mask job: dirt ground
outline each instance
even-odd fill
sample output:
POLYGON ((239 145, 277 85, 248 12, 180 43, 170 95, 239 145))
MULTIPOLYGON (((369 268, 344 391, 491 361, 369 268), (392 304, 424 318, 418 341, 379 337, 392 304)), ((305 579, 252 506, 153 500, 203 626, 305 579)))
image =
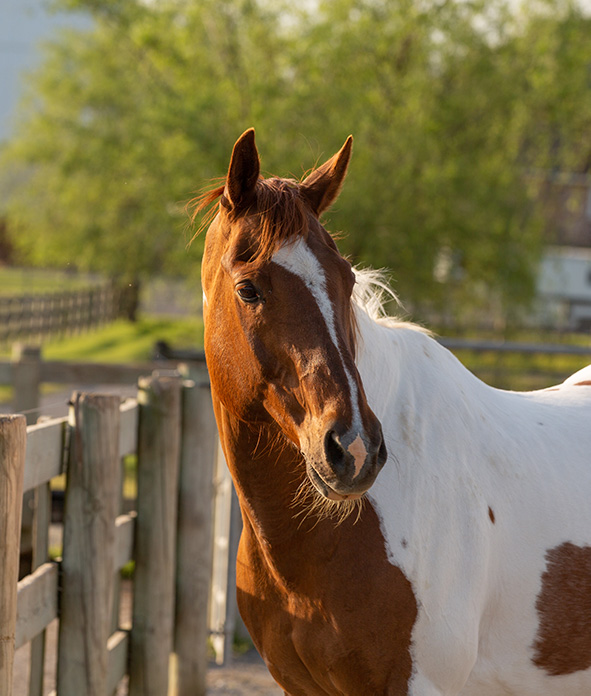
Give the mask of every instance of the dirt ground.
POLYGON ((259 655, 254 650, 245 655, 234 658, 232 665, 227 667, 211 667, 208 672, 207 679, 207 694, 219 696, 244 696, 248 695, 257 696, 282 696, 283 692, 269 674, 259 655))

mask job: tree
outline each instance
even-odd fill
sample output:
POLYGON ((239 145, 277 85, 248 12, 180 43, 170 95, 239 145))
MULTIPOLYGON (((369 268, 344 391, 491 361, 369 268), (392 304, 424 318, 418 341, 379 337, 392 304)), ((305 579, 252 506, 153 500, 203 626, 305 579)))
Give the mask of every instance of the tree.
POLYGON ((190 273, 200 252, 199 240, 187 254, 182 205, 203 182, 225 173, 231 146, 242 130, 254 125, 267 172, 294 176, 336 151, 350 132, 356 137, 350 175, 338 204, 327 220, 330 229, 345 231, 341 246, 357 262, 392 268, 399 292, 419 314, 433 306, 459 312, 500 306, 506 315, 532 296, 535 267, 542 243, 542 226, 535 173, 553 167, 582 170, 589 165, 591 122, 588 23, 569 2, 550 0, 515 13, 501 1, 322 0, 302 8, 272 0, 161 0, 62 0, 59 6, 92 11, 95 27, 85 34, 64 34, 48 47, 47 60, 32 77, 29 103, 5 161, 25 169, 28 176, 11 197, 10 215, 15 247, 37 263, 74 264, 132 278, 163 271, 190 273))
POLYGON ((536 202, 537 191, 527 175, 533 168, 546 168, 556 147, 556 125, 549 124, 543 115, 560 109, 556 121, 563 130, 560 151, 561 166, 575 166, 568 153, 581 152, 581 133, 590 131, 589 89, 581 84, 590 64, 587 24, 576 9, 558 2, 548 3, 554 12, 511 14, 501 2, 425 3, 353 0, 323 4, 320 20, 314 16, 299 64, 308 79, 299 79, 318 122, 333 115, 337 129, 343 120, 356 136, 355 153, 345 195, 331 221, 338 228, 357 231, 344 241, 353 258, 391 268, 402 297, 410 298, 416 310, 432 305, 452 304, 457 308, 488 307, 499 302, 506 315, 533 295, 535 267, 541 250, 542 210, 536 202), (550 56, 542 35, 549 41, 557 35, 565 35, 552 46, 570 47, 568 60, 553 49, 550 56), (444 285, 433 271, 444 258, 453 260, 444 285), (547 60, 554 66, 545 83, 539 77, 547 60), (321 93, 321 109, 310 96, 321 93), (309 55, 315 69, 304 62, 309 55))
POLYGON ((253 90, 271 88, 261 77, 260 85, 246 84, 250 70, 247 62, 267 61, 272 42, 258 37, 267 18, 249 3, 215 2, 187 3, 170 1, 152 4, 131 2, 68 2, 68 6, 93 10, 94 27, 85 33, 64 33, 46 48, 46 60, 32 77, 21 127, 7 151, 6 162, 29 173, 11 199, 10 214, 16 243, 22 254, 32 261, 45 264, 70 264, 132 279, 155 272, 187 272, 196 255, 186 254, 187 232, 183 204, 203 179, 222 173, 227 165, 228 147, 241 121, 248 123, 255 108, 251 103, 253 90), (243 47, 237 26, 252 28, 248 50, 243 47))

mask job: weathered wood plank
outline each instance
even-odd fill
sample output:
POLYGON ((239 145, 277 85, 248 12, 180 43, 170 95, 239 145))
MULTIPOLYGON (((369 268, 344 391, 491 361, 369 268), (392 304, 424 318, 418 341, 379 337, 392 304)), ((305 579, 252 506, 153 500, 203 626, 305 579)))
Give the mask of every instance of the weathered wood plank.
POLYGON ((117 514, 119 471, 119 396, 75 393, 70 412, 70 424, 72 428, 69 452, 67 486, 64 513, 64 534, 62 572, 62 595, 58 655, 57 692, 62 696, 105 696, 107 685, 107 642, 110 634, 115 548, 115 521, 117 514))
POLYGON ((17 611, 17 587, 23 487, 23 481, 26 441, 26 421, 24 416, 1 416, 0 422, 0 589, 0 694, 11 694, 17 611))
POLYGON ((179 482, 179 501, 177 535, 177 562, 175 628, 175 651, 177 658, 173 663, 175 670, 176 696, 204 696, 206 692, 208 618, 208 604, 211 581, 214 483, 213 471, 217 446, 216 429, 209 386, 205 385, 198 386, 191 382, 186 382, 183 387, 182 435, 179 482))
MULTIPOLYGON (((46 563, 49 559, 49 528, 51 520, 51 493, 49 483, 45 483, 35 488, 34 509, 32 570, 34 570, 46 563)), ((43 696, 45 649, 45 631, 41 631, 31 642, 29 690, 29 696, 43 696)))
POLYGON ((215 471, 214 532, 213 536, 214 542, 212 573, 212 586, 210 608, 210 627, 212 631, 212 643, 217 664, 222 665, 227 658, 232 658, 226 652, 226 641, 225 637, 226 625, 229 609, 230 595, 229 578, 231 574, 231 566, 230 553, 232 494, 233 486, 232 481, 221 446, 218 438, 215 471))
POLYGON ((138 447, 138 499, 136 529, 133 619, 131 643, 129 696, 161 696, 168 692, 169 658, 173 643, 175 541, 181 418, 181 383, 179 378, 152 378, 140 379, 138 398, 140 409, 138 447))
POLYGON ((107 694, 113 694, 122 678, 127 674, 127 670, 129 646, 129 632, 118 630, 111 635, 107 643, 108 657, 107 694))
POLYGON ((13 345, 12 358, 12 375, 11 375, 13 391, 12 408, 15 413, 27 412, 26 419, 28 424, 34 423, 37 417, 37 410, 39 403, 39 393, 41 378, 41 349, 36 346, 29 346, 19 343, 13 345))
POLYGON ((0 384, 10 384, 12 381, 12 367, 11 363, 4 361, 0 362, 0 384))
POLYGON ((16 649, 32 640, 44 630, 58 615, 58 567, 56 563, 48 562, 39 567, 31 574, 22 579, 18 584, 18 606, 16 628, 16 649))
POLYGON ((27 448, 25 460, 24 485, 25 492, 51 480, 62 473, 64 438, 67 417, 49 420, 27 427, 27 448))

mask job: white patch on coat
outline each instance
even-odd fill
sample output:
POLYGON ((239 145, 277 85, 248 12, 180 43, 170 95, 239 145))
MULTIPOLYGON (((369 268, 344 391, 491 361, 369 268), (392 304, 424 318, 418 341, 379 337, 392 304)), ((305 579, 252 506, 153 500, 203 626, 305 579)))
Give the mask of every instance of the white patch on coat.
MULTIPOLYGON (((591 468, 588 461, 591 450, 591 390, 578 387, 549 391, 514 393, 491 388, 472 375, 452 354, 415 327, 369 316, 364 306, 358 306, 357 317, 360 333, 357 365, 367 398, 382 426, 389 459, 367 495, 379 517, 390 563, 400 568, 411 583, 419 610, 412 637, 413 676, 409 685, 409 696, 585 696, 591 693, 591 669, 553 677, 531 661, 540 619, 535 605, 546 564, 546 552, 567 540, 578 546, 591 546, 591 468), (490 524, 488 506, 495 510, 495 525, 490 524)), ((566 386, 590 378, 591 366, 564 382, 566 386)))

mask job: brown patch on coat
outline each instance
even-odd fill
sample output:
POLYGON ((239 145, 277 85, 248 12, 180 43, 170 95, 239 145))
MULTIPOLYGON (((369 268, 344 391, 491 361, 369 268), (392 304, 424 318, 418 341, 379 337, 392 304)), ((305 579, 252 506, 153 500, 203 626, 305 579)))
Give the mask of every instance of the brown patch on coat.
POLYGON ((577 383, 576 382, 574 386, 591 386, 591 380, 586 380, 584 381, 582 381, 577 383))
POLYGON ((535 664, 552 676, 571 674, 591 667, 591 546, 576 546, 568 541, 546 552, 546 569, 542 576, 542 588, 536 600, 536 607, 539 618, 538 632, 533 647, 535 654, 533 660, 535 664))
POLYGON ((493 524, 495 524, 495 517, 494 512, 490 506, 488 508, 488 514, 490 519, 493 524))
POLYGON ((246 524, 238 558, 238 602, 241 614, 259 651, 264 657, 270 672, 287 694, 306 694, 310 696, 340 696, 344 694, 406 694, 412 672, 411 635, 417 614, 417 606, 411 585, 400 569, 389 562, 378 518, 372 506, 367 501, 357 523, 350 517, 337 528, 330 520, 321 521, 312 532, 300 534, 282 549, 275 548, 275 569, 268 565, 250 525, 246 524), (290 581, 284 586, 279 577, 284 574, 290 581))

